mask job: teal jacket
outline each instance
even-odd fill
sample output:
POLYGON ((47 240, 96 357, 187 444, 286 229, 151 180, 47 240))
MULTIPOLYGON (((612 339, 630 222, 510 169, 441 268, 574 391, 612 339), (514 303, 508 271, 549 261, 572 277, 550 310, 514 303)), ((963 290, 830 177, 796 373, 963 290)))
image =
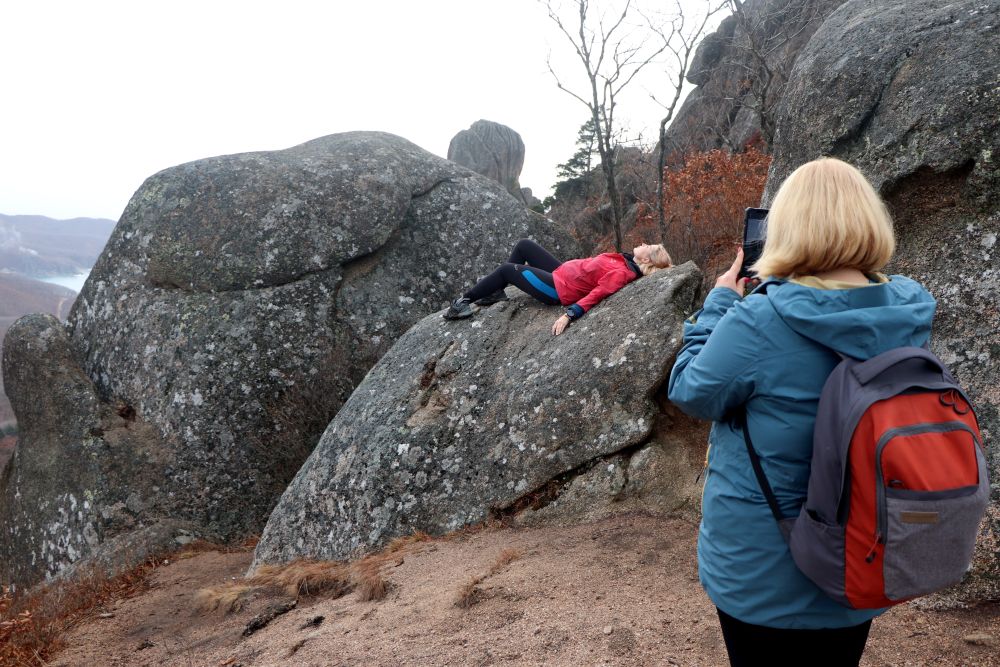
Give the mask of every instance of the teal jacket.
POLYGON ((790 282, 769 285, 766 294, 752 293, 743 299, 727 288, 715 288, 708 294, 703 308, 684 324, 684 342, 669 379, 669 399, 687 414, 713 422, 702 503, 703 516, 698 537, 699 579, 710 598, 722 611, 744 622, 776 628, 833 628, 857 625, 877 615, 881 610, 850 610, 827 597, 796 568, 751 468, 743 436, 728 418, 734 409, 745 405, 750 431, 765 472, 785 516, 796 516, 806 495, 818 398, 826 378, 840 359, 834 351, 863 360, 898 346, 923 346, 928 340, 936 303, 921 285, 903 276, 892 276, 889 281, 846 289, 821 289, 790 282))

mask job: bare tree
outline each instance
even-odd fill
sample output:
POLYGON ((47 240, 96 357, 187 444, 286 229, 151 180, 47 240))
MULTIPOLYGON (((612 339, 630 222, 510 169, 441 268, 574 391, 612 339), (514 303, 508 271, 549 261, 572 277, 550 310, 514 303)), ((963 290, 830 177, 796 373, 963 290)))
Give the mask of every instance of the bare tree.
POLYGON ((652 96, 666 111, 659 124, 656 187, 656 203, 657 219, 661 234, 665 239, 667 232, 664 209, 664 172, 667 152, 666 129, 672 119, 681 96, 692 55, 704 32, 710 18, 726 6, 725 0, 712 5, 710 0, 706 1, 702 12, 693 17, 687 17, 679 0, 675 0, 675 14, 666 25, 653 28, 672 57, 671 78, 672 87, 670 101, 665 103, 652 96))
POLYGON ((788 59, 782 57, 782 51, 799 36, 811 34, 817 26, 817 19, 822 19, 831 9, 829 0, 786 0, 766 2, 748 2, 744 0, 725 0, 736 18, 738 27, 733 36, 734 58, 745 70, 740 105, 753 111, 765 145, 769 150, 775 134, 775 109, 782 96, 788 72, 782 70, 781 64, 788 59))
POLYGON ((573 9, 572 16, 564 19, 557 0, 539 0, 547 10, 548 15, 573 48, 586 74, 589 90, 575 91, 568 88, 552 66, 551 56, 546 63, 558 87, 586 106, 592 118, 596 143, 612 211, 616 249, 622 250, 622 221, 624 214, 622 202, 616 183, 615 153, 617 130, 615 115, 620 96, 638 74, 668 49, 668 43, 663 39, 668 32, 655 26, 628 0, 611 15, 592 8, 589 0, 573 0, 569 4, 573 9))

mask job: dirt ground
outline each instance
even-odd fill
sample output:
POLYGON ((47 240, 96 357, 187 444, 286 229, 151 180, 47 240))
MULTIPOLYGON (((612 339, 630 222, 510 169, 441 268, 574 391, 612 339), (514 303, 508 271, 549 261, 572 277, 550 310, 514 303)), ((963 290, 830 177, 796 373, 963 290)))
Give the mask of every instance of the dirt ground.
MULTIPOLYGON (((573 527, 489 530, 454 539, 424 543, 386 567, 391 587, 385 600, 363 603, 354 592, 338 599, 300 599, 296 607, 245 639, 242 634, 250 619, 274 605, 291 600, 280 595, 256 597, 241 612, 198 614, 193 607, 197 590, 242 578, 252 554, 206 552, 162 566, 153 573, 151 590, 98 611, 68 635, 68 647, 49 664, 64 666, 139 666, 402 665, 727 665, 714 609, 697 582, 694 526, 681 520, 630 515, 573 527), (478 584, 467 609, 455 605, 460 589, 474 577, 485 575, 508 548, 517 550, 520 556, 478 584)), ((944 665, 1000 665, 1000 605, 992 604, 958 611, 933 611, 902 604, 875 621, 863 666, 944 665)))

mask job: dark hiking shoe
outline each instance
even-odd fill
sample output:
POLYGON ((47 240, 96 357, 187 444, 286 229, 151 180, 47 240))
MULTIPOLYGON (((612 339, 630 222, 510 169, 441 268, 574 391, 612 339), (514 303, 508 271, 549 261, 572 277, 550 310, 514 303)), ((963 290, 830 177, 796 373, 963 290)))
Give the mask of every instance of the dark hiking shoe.
POLYGON ((493 293, 476 300, 474 304, 481 307, 487 307, 496 303, 509 300, 505 290, 501 289, 493 293))
POLYGON ((476 310, 470 300, 464 297, 454 300, 448 309, 443 315, 444 319, 453 320, 468 318, 473 315, 476 310))

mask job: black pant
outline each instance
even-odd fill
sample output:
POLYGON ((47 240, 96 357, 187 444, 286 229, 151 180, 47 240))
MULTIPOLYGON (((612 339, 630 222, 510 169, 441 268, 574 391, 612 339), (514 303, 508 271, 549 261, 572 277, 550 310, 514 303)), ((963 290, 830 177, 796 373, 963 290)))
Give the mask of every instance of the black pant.
POLYGON ((513 285, 545 304, 557 306, 560 302, 556 291, 552 272, 562 263, 535 242, 528 239, 521 239, 516 244, 507 263, 503 264, 493 272, 482 279, 462 296, 474 301, 503 289, 508 285, 513 285))
POLYGON ((744 623, 717 609, 731 667, 855 667, 859 664, 868 636, 871 624, 870 620, 859 625, 843 628, 810 630, 806 629, 778 629, 744 623))

